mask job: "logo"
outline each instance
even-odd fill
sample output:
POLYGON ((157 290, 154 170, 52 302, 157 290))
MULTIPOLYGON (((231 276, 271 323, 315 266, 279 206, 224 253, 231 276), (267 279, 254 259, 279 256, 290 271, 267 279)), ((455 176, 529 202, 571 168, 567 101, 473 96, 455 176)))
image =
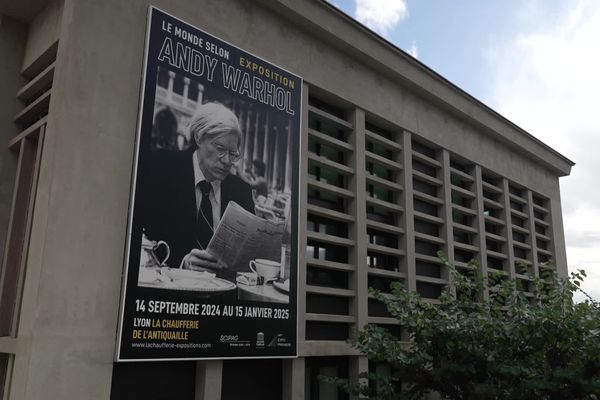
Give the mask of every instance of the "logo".
POLYGON ((223 334, 225 335, 220 335, 219 339, 220 343, 224 343, 230 347, 230 348, 235 347, 241 348, 240 347, 246 348, 251 346, 251 340, 244 340, 244 338, 240 339, 239 335, 235 334, 223 334))
POLYGON ((264 334, 263 332, 258 332, 257 334, 256 343, 256 347, 265 347, 264 334))
POLYGON ((221 343, 226 342, 237 342, 238 340, 238 335, 221 335, 219 340, 220 340, 221 343))
POLYGON ((274 336, 272 340, 269 342, 268 347, 291 347, 291 343, 286 341, 288 340, 280 333, 278 333, 278 334, 274 336))

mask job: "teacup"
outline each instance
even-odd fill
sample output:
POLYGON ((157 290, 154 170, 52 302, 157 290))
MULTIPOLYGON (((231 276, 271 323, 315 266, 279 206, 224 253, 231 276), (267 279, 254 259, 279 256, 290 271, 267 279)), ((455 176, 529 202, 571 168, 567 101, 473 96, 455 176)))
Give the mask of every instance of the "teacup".
POLYGON ((142 235, 142 242, 140 260, 140 266, 150 268, 161 267, 165 266, 170 254, 170 250, 169 246, 166 242, 162 241, 152 241, 148 239, 144 233, 142 235), (162 246, 165 246, 166 253, 163 260, 159 260, 155 252, 157 250, 162 246))
POLYGON ((251 260, 249 264, 250 269, 258 275, 259 284, 265 284, 269 281, 275 280, 279 278, 281 267, 280 262, 264 259, 258 259, 254 260, 251 260))

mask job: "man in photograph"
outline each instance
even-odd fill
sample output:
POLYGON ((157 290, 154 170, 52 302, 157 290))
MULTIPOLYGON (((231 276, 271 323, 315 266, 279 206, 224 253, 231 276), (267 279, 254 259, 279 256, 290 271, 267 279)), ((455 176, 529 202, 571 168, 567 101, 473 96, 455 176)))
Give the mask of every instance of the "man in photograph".
POLYGON ((200 106, 191 119, 189 127, 193 145, 190 149, 179 152, 158 151, 152 154, 148 169, 142 175, 147 178, 141 184, 141 206, 143 218, 142 226, 147 237, 151 240, 164 240, 170 247, 170 257, 166 263, 171 267, 178 267, 195 270, 207 270, 217 272, 229 267, 205 250, 229 202, 233 201, 249 212, 254 213, 254 205, 251 188, 246 182, 231 173, 235 163, 239 161, 242 134, 237 117, 229 108, 217 103, 207 103, 200 106))

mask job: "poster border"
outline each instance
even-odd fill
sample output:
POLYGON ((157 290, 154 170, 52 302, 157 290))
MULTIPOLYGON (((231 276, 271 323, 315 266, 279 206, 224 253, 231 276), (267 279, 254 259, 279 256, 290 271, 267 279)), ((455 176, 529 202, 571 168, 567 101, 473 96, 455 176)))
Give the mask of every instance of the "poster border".
POLYGON ((138 103, 138 111, 135 143, 134 148, 134 156, 130 189, 127 227, 122 276, 116 344, 114 362, 186 361, 219 360, 259 359, 289 359, 298 358, 299 348, 298 332, 300 317, 298 311, 299 286, 300 252, 299 244, 300 240, 301 195, 302 149, 303 125, 303 109, 304 81, 302 77, 286 69, 206 31, 171 14, 155 6, 149 4, 146 20, 146 30, 143 57, 143 67, 141 79, 141 88, 138 103), (144 109, 143 105, 145 97, 149 52, 149 43, 151 34, 153 11, 158 11, 191 27, 209 35, 268 64, 272 65, 299 79, 300 85, 299 133, 297 154, 298 158, 298 180, 296 189, 297 209, 296 275, 295 328, 296 335, 295 350, 293 355, 269 356, 244 356, 165 358, 143 358, 139 359, 127 358, 121 358, 121 350, 125 304, 129 271, 130 248, 133 228, 133 214, 136 196, 137 176, 141 136, 142 120, 144 109))

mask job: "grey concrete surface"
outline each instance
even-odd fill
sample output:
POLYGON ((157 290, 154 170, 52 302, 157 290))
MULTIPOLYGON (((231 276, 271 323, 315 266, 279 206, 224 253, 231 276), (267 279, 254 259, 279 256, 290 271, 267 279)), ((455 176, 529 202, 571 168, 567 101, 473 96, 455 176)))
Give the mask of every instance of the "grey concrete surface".
POLYGON ((49 0, 0 0, 0 13, 7 15, 20 21, 26 23, 32 19, 45 7, 49 0))
POLYGON ((7 144, 18 132, 17 126, 12 122, 13 118, 22 107, 16 96, 17 92, 26 82, 19 74, 24 51, 26 35, 26 25, 17 21, 10 17, 0 14, 0 55, 0 89, 0 136, 0 140, 3 144, 0 148, 0 261, 4 256, 6 236, 13 194, 17 157, 15 152, 8 149, 7 144))
POLYGON ((36 70, 34 63, 50 46, 58 40, 59 30, 63 4, 63 0, 52 0, 43 8, 29 24, 27 39, 27 45, 23 59, 22 65, 22 69, 30 77, 38 73, 36 70))
POLYGON ((60 43, 41 171, 28 266, 28 281, 25 288, 22 322, 20 337, 31 342, 29 350, 16 359, 13 399, 109 399, 127 215, 145 27, 146 6, 141 4, 138 8, 118 2, 108 3, 69 1, 65 3, 60 32, 60 43), (119 29, 106 21, 114 20, 113 11, 117 17, 119 29), (114 46, 125 41, 129 46, 114 46))

